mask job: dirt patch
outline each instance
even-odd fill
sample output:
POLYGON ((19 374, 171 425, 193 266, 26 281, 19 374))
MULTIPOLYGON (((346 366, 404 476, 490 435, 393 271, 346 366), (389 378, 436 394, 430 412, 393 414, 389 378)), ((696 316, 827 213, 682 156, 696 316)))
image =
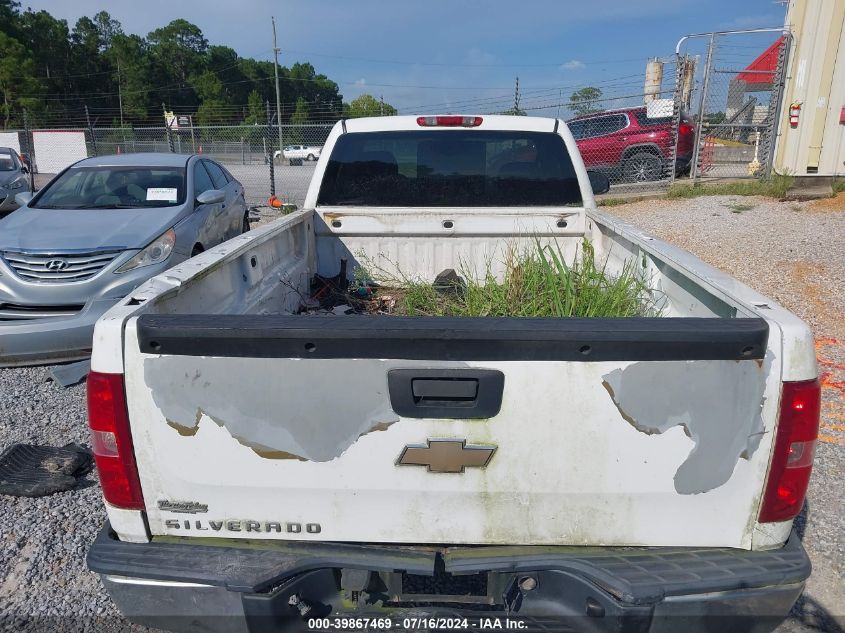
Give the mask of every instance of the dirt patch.
POLYGON ((845 328, 842 323, 841 311, 829 301, 831 289, 823 287, 816 282, 817 279, 825 279, 828 275, 828 271, 822 264, 804 261, 797 261, 788 263, 789 276, 795 285, 795 291, 802 301, 810 305, 802 308, 809 307, 816 319, 826 325, 825 331, 830 332, 834 337, 845 338, 845 328))
POLYGON ((845 212, 845 192, 840 192, 834 197, 818 199, 804 205, 802 205, 802 210, 813 212, 845 212))

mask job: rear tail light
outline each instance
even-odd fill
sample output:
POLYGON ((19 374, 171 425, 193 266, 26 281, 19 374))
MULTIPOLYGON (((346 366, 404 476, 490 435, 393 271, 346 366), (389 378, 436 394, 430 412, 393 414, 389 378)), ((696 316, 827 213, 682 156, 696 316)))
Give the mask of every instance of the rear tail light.
POLYGON ((681 122, 679 128, 679 133, 682 135, 689 135, 694 133, 694 127, 690 124, 685 122, 681 122))
POLYGON ((483 117, 476 116, 448 115, 442 116, 421 116, 416 119, 419 126, 434 127, 476 127, 481 125, 483 121, 483 117))
POLYGON ((105 500, 113 506, 126 509, 144 509, 144 504, 133 449, 125 400, 123 375, 92 372, 87 377, 87 398, 89 425, 92 435, 93 452, 105 500))
POLYGON ((772 458, 759 518, 759 522, 778 522, 792 519, 801 511, 807 490, 811 473, 816 441, 818 435, 820 412, 820 384, 818 380, 783 383, 779 420, 772 458))

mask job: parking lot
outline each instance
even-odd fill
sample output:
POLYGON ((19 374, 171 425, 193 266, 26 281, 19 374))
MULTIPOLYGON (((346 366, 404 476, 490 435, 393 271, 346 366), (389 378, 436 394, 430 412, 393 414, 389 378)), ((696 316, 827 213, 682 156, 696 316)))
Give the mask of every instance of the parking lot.
MULTIPOLYGON (((611 212, 689 250, 785 305, 813 325, 824 387, 822 428, 808 504, 798 524, 814 567, 807 590, 780 632, 823 631, 830 633, 842 631, 843 622, 836 623, 831 614, 841 613, 845 600, 845 534, 841 528, 845 496, 845 398, 845 324, 841 319, 845 298, 839 290, 845 285, 845 199, 800 203, 778 202, 757 198, 708 197, 682 201, 647 201, 612 208, 611 212)), ((105 519, 96 473, 90 473, 78 489, 37 499, 2 497, 0 511, 0 630, 126 630, 127 626, 109 600, 96 577, 85 568, 85 553, 105 519)), ((0 432, 5 444, 24 442, 59 446, 72 442, 88 445, 83 385, 63 389, 51 381, 45 368, 0 369, 0 432)))

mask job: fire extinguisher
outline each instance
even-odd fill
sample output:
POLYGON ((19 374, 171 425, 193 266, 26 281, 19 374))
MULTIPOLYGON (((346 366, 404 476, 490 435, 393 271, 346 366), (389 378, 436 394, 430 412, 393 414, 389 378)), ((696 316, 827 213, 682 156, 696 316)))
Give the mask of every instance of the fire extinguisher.
POLYGON ((789 108, 789 123, 792 128, 796 128, 798 124, 802 104, 799 102, 793 102, 789 108))

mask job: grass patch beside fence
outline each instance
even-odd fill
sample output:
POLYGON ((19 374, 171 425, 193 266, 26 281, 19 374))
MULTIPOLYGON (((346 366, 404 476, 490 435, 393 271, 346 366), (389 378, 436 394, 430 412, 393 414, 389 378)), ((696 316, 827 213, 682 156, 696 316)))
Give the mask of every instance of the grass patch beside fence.
POLYGON ((788 175, 775 174, 768 178, 762 179, 754 179, 732 182, 721 183, 695 184, 677 183, 671 186, 666 194, 669 199, 684 199, 702 196, 718 195, 761 196, 783 199, 793 184, 793 177, 788 175))

